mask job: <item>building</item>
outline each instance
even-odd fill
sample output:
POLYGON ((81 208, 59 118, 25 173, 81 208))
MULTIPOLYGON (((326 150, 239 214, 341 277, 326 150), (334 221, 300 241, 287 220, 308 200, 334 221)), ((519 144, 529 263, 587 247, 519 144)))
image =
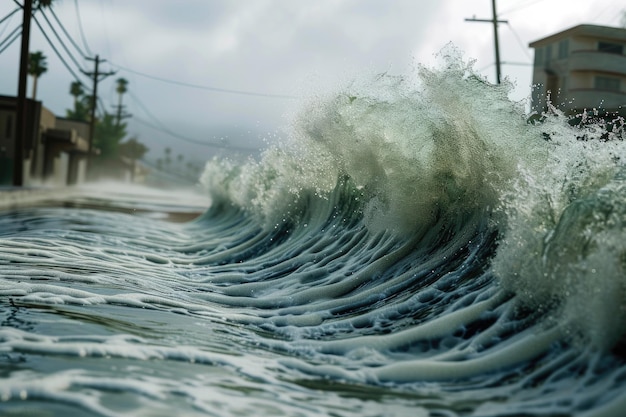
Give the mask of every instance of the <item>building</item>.
MULTIPOLYGON (((31 122, 27 124, 24 148, 23 174, 24 185, 42 184, 59 185, 66 185, 79 183, 85 181, 88 150, 89 123, 58 118, 40 102, 26 99, 26 119, 31 122)), ((0 96, 0 185, 12 185, 15 148, 15 133, 17 125, 16 117, 17 101, 16 97, 0 96)))
POLYGON ((542 112, 547 109, 549 102, 568 115, 576 115, 595 110, 602 116, 620 115, 626 117, 626 29, 585 24, 576 26, 528 44, 534 51, 532 110, 542 112))

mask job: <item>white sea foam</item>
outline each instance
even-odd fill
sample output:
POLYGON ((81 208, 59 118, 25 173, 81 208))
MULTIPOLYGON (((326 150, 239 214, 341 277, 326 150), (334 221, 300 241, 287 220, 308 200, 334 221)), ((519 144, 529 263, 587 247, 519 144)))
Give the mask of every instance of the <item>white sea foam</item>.
POLYGON ((333 94, 311 99, 294 122, 288 143, 268 149, 260 160, 239 165, 226 161, 209 162, 203 180, 214 203, 202 217, 185 224, 166 223, 161 216, 130 216, 136 210, 170 210, 166 196, 134 202, 126 195, 72 197, 74 203, 110 203, 123 213, 91 209, 38 207, 0 213, 0 358, 7 369, 0 386, 0 411, 10 413, 25 404, 59 414, 78 410, 106 415, 152 415, 182 413, 190 415, 408 415, 421 414, 499 416, 507 414, 567 415, 596 410, 609 415, 622 404, 626 370, 623 359, 607 350, 623 335, 624 199, 621 141, 577 140, 582 130, 569 127, 562 116, 548 116, 542 125, 528 125, 521 104, 507 100, 508 86, 492 86, 476 75, 454 50, 447 50, 441 68, 422 68, 407 76, 364 77, 333 94), (572 334, 589 343, 572 345, 572 334))

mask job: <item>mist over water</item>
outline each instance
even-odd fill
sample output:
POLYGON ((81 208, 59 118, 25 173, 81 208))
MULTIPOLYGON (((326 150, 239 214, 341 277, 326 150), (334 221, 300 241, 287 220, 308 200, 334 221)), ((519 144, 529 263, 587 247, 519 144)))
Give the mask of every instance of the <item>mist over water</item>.
POLYGON ((417 67, 412 74, 363 76, 335 92, 311 97, 294 119, 288 140, 267 149, 260 159, 237 165, 227 160, 210 160, 200 181, 211 202, 197 220, 174 223, 157 214, 188 209, 185 197, 170 198, 117 189, 103 197, 71 197, 61 206, 53 204, 0 212, 0 359, 4 367, 0 388, 0 411, 22 416, 47 410, 54 415, 283 415, 390 416, 619 415, 626 405, 624 344, 626 335, 626 249, 623 120, 609 133, 603 125, 572 126, 556 108, 543 116, 541 123, 529 123, 523 104, 508 100, 509 85, 489 85, 452 47, 442 51, 440 68, 417 67))

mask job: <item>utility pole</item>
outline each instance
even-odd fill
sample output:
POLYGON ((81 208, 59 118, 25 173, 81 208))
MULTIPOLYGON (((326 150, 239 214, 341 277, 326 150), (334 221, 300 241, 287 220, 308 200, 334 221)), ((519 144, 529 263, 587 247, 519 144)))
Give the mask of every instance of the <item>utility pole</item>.
POLYGON ((121 100, 119 105, 113 106, 116 110, 116 126, 118 127, 120 126, 123 119, 126 119, 132 117, 132 115, 126 112, 124 109, 126 106, 121 104, 121 100))
POLYGON ((472 18, 470 19, 466 18, 465 21, 478 22, 488 22, 493 24, 494 30, 495 55, 496 63, 496 80, 499 85, 501 81, 501 64, 499 48, 498 31, 498 23, 508 23, 507 20, 497 20, 496 4, 496 0, 492 0, 492 19, 480 19, 472 18))
POLYGON ((123 94, 127 92, 128 81, 123 78, 118 78, 116 82, 117 82, 116 92, 118 93, 118 105, 113 107, 117 108, 116 109, 116 127, 120 128, 122 119, 132 117, 124 111, 124 105, 122 104, 123 94))
POLYGON ((16 123, 14 149, 13 182, 13 186, 23 186, 24 181, 23 168, 28 117, 26 106, 27 102, 26 97, 29 46, 30 24, 32 12, 32 1, 25 0, 23 6, 23 18, 21 40, 21 49, 17 99, 16 106, 16 123))
POLYGON ((99 64, 107 61, 99 59, 99 55, 96 55, 95 58, 85 58, 88 60, 94 61, 95 65, 94 71, 90 73, 89 72, 81 71, 86 75, 91 76, 93 83, 91 99, 91 105, 90 126, 88 147, 87 170, 88 170, 91 163, 96 119, 95 115, 97 100, 97 88, 99 81, 100 81, 108 76, 115 74, 115 72, 111 72, 103 73, 99 72, 99 64))

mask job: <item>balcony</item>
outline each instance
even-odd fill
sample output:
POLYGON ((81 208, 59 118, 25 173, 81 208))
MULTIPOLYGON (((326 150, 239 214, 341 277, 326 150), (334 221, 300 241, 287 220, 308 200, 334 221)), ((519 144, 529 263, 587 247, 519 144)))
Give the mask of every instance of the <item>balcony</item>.
POLYGON ((605 91, 590 89, 573 89, 567 91, 565 103, 563 105, 567 110, 571 110, 575 109, 579 111, 585 109, 591 110, 595 108, 599 110, 605 110, 609 112, 613 112, 617 111, 623 115, 626 111, 626 93, 611 91, 605 91))
POLYGON ((626 76, 626 56, 598 51, 582 50, 582 51, 573 51, 568 61, 569 71, 594 71, 611 73, 626 76))

